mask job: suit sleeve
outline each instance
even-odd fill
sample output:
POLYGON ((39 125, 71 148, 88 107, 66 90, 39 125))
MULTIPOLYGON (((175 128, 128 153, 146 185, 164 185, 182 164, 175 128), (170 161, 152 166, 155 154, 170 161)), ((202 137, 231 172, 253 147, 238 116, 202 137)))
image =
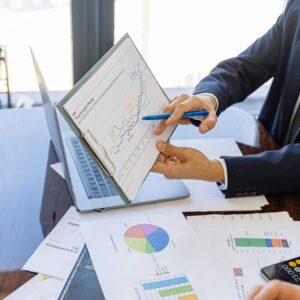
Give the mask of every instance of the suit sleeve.
POLYGON ((219 104, 218 114, 234 103, 244 100, 251 93, 268 80, 275 74, 280 55, 281 39, 284 14, 279 17, 277 21, 267 33, 257 40, 248 48, 237 57, 228 59, 221 62, 211 71, 209 75, 199 82, 195 89, 193 94, 206 93, 212 93, 217 97, 219 104))
POLYGON ((255 155, 249 155, 241 157, 222 157, 225 161, 227 167, 228 177, 228 188, 224 192, 226 197, 233 197, 264 194, 269 193, 283 193, 300 192, 300 144, 291 144, 275 151, 268 151, 255 155))

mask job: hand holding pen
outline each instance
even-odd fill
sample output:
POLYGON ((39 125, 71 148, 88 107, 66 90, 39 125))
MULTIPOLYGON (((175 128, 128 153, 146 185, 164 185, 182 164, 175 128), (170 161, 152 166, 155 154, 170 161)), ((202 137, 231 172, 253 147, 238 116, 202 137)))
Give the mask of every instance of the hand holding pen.
MULTIPOLYGON (((197 179, 220 182, 224 182, 225 174, 221 163, 217 160, 210 160, 201 152, 195 149, 188 147, 176 147, 165 141, 156 141, 156 147, 159 152, 157 159, 152 168, 151 171, 162 174, 167 178, 172 179, 186 178, 187 179, 197 179)), ((155 132, 158 136, 165 130, 166 126, 178 124, 189 124, 194 118, 195 111, 202 111, 201 122, 199 126, 199 132, 204 133, 211 129, 215 126, 217 119, 216 113, 217 101, 214 97, 208 94, 196 95, 198 96, 181 95, 169 104, 164 111, 166 113, 171 113, 167 120, 161 120, 155 132), (189 118, 182 118, 185 113, 189 118), (190 118, 192 115, 193 119, 190 118)))
POLYGON ((163 115, 164 119, 160 121, 155 131, 155 134, 160 135, 164 131, 167 126, 178 124, 191 124, 191 117, 195 118, 195 114, 199 114, 201 122, 199 126, 199 130, 201 133, 205 133, 210 130, 214 127, 217 121, 216 109, 217 105, 215 98, 208 94, 204 94, 200 95, 192 96, 186 94, 182 94, 165 107, 164 112, 166 114, 172 114, 170 115, 163 115))

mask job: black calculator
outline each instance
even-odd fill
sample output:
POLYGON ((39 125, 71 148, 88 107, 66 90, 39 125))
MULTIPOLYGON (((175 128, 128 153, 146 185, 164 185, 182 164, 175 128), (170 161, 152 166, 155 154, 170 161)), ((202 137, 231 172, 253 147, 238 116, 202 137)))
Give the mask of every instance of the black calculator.
POLYGON ((262 275, 267 281, 275 279, 295 284, 300 285, 300 257, 299 257, 292 259, 265 267, 261 269, 261 273, 262 275))

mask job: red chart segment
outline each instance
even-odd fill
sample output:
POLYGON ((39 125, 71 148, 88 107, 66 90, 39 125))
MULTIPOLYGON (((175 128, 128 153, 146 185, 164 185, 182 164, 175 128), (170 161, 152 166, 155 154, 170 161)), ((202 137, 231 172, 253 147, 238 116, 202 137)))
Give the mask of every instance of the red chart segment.
POLYGON ((143 229, 140 225, 136 225, 131 227, 126 231, 125 236, 126 237, 141 238, 145 238, 147 236, 143 230, 143 229))
POLYGON ((144 253, 153 253, 161 251, 168 245, 169 241, 169 236, 167 232, 162 228, 158 226, 150 224, 138 224, 140 225, 135 225, 131 227, 126 231, 124 235, 124 239, 128 247, 136 251, 144 253))

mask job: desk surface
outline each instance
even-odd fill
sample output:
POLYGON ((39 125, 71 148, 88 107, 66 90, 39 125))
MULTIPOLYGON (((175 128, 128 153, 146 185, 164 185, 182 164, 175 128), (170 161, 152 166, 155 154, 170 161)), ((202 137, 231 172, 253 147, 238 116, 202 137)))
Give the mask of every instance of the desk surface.
MULTIPOLYGON (((1 207, 0 214, 0 226, 1 230, 0 239, 0 300, 31 278, 35 274, 19 270, 21 268, 43 239, 52 229, 72 204, 70 196, 64 180, 59 177, 48 165, 54 163, 57 159, 51 143, 42 108, 18 110, 0 110, 0 203, 1 207)), ((300 220, 300 194, 284 194, 282 195, 266 195, 270 205, 264 208, 264 212, 287 210, 295 220, 300 220)), ((277 148, 272 139, 261 125, 256 127, 259 131, 259 147, 255 148, 243 144, 239 144, 243 154, 256 153, 266 150, 277 148)), ((190 213, 190 215, 203 213, 190 213)))

